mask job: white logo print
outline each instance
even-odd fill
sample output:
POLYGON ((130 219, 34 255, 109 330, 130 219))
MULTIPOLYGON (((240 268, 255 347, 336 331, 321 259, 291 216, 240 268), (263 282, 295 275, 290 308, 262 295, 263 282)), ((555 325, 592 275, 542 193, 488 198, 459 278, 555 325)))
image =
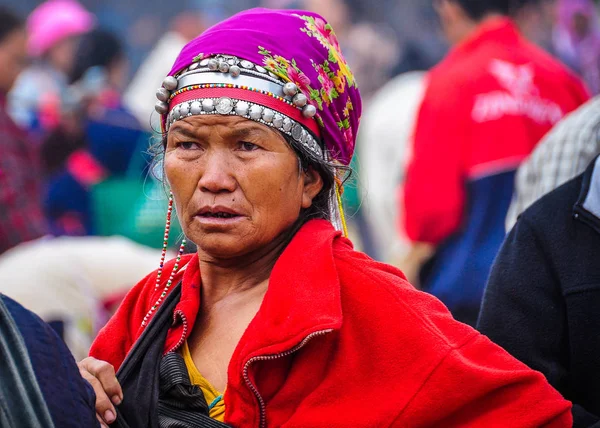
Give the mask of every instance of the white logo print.
POLYGON ((533 81, 534 72, 531 64, 519 65, 514 65, 510 63, 499 60, 492 60, 489 70, 492 74, 506 90, 516 96, 523 96, 527 95, 534 96, 539 96, 539 92, 533 81))
POLYGON ((534 81, 535 74, 532 64, 517 65, 504 61, 493 59, 489 66, 489 71, 496 79, 504 90, 494 91, 476 96, 472 116, 473 120, 479 123, 498 119, 504 116, 525 116, 540 124, 554 124, 562 118, 564 114, 560 106, 553 101, 541 98, 539 90, 534 81))

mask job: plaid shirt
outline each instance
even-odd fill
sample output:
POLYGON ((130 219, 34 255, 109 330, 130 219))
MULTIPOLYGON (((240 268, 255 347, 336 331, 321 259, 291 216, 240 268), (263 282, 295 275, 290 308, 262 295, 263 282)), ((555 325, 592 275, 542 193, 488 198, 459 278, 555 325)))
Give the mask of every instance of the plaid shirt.
POLYGON ((600 153, 600 96, 597 96, 564 119, 549 132, 539 144, 528 159, 520 167, 516 175, 514 196, 507 215, 506 224, 507 231, 513 228, 519 215, 540 198, 583 172, 594 158, 600 153))
POLYGON ((0 94, 0 254, 22 242, 41 237, 47 232, 46 223, 41 207, 40 174, 36 157, 31 143, 27 141, 25 133, 15 125, 6 112, 5 100, 0 94))

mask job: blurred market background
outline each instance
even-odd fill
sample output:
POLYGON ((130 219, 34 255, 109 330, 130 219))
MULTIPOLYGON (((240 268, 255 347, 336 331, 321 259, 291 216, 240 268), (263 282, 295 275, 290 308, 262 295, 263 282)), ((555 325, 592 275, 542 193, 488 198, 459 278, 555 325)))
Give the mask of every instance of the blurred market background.
MULTIPOLYGON (((42 2, 31 0, 1 0, 0 6, 35 24, 30 27, 29 41, 37 50, 17 59, 29 64, 3 101, 14 125, 0 122, 0 133, 27 144, 8 147, 0 139, 1 155, 11 160, 0 164, 0 193, 21 210, 0 215, 0 286, 0 291, 17 299, 57 327, 78 358, 86 355, 89 343, 128 289, 159 263, 167 201, 166 190, 160 179, 160 167, 151 163, 151 146, 160 142, 154 94, 182 46, 211 25, 239 11, 252 7, 299 8, 317 11, 331 22, 361 89, 365 107, 353 174, 344 193, 354 243, 372 257, 389 262, 400 259, 409 246, 399 229, 397 187, 402 183, 410 138, 425 85, 425 73, 443 58, 449 48, 431 0, 193 0, 168 2, 161 0, 84 0, 80 2, 52 0, 39 9, 42 2), (5 172, 15 169, 24 173, 12 182, 5 172), (58 28, 47 28, 52 20, 58 20, 58 28)), ((576 51, 569 47, 564 0, 529 1, 514 18, 525 36, 581 74, 576 51)), ((598 30, 596 8, 584 23, 590 32, 598 30)), ((597 86, 600 63, 586 77, 590 88, 597 86)), ((173 232, 169 252, 179 245, 173 232)))

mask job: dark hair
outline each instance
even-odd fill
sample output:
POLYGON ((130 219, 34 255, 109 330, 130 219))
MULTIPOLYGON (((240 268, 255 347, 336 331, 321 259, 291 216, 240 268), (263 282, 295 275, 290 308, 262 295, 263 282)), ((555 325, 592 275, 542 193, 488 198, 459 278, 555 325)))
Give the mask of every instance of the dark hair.
POLYGON ((22 19, 18 16, 13 13, 8 9, 4 7, 0 7, 0 42, 2 41, 9 35, 16 30, 20 29, 24 27, 24 23, 22 19))
POLYGON ((282 134, 285 139, 295 152, 299 160, 299 167, 301 171, 306 171, 311 168, 317 172, 321 177, 323 182, 323 187, 313 200, 310 208, 306 209, 301 212, 297 223, 299 227, 311 219, 320 219, 331 220, 331 214, 333 210, 332 201, 335 201, 335 178, 338 170, 349 171, 349 168, 336 165, 311 153, 289 136, 282 134))
POLYGON ((476 21, 480 20, 490 13, 497 13, 508 16, 513 14, 521 8, 527 5, 533 5, 539 3, 539 0, 449 0, 451 1, 461 6, 461 7, 469 17, 476 21))
POLYGON ((123 57, 124 53, 123 47, 121 41, 111 32, 101 29, 96 29, 82 36, 76 49, 74 65, 69 77, 71 84, 81 79, 90 68, 98 66, 104 68, 111 66, 116 61, 123 57))

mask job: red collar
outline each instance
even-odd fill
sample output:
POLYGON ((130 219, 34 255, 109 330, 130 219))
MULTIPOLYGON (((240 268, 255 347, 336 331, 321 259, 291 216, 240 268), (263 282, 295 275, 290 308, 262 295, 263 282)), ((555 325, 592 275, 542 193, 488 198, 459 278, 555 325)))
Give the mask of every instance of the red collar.
POLYGON ((464 40, 455 46, 448 55, 449 58, 466 53, 475 49, 484 43, 491 42, 504 44, 504 43, 517 41, 521 37, 518 29, 516 25, 510 18, 504 17, 499 17, 486 20, 479 25, 472 34, 471 34, 464 40))
MULTIPOLYGON (((319 331, 340 329, 342 322, 342 315, 339 280, 335 266, 333 255, 333 242, 342 235, 335 230, 329 222, 322 220, 314 220, 307 223, 300 229, 277 261, 271 274, 268 290, 259 311, 242 338, 237 350, 248 358, 258 355, 274 354, 288 350, 309 335, 319 331)), ((181 345, 187 334, 193 330, 200 305, 200 290, 201 278, 198 259, 197 254, 190 259, 183 274, 181 300, 175 310, 175 318, 188 324, 174 340, 175 348, 181 345)))

